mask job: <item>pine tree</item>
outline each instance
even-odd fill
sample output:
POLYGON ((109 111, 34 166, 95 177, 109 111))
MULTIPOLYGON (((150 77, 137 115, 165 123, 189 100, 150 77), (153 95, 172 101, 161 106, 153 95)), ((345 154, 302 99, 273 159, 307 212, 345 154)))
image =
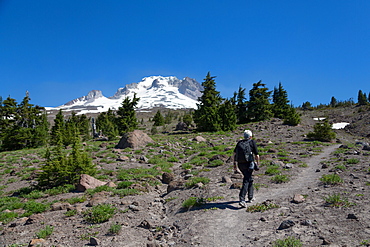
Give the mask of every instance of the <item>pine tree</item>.
POLYGON ((154 123, 153 126, 163 126, 165 123, 164 118, 159 110, 158 110, 153 118, 154 123))
POLYGON ((135 93, 131 101, 127 96, 123 101, 117 112, 117 114, 116 123, 119 134, 122 135, 127 132, 131 131, 137 128, 138 123, 137 122, 135 109, 140 99, 136 97, 136 93, 135 93))
POLYGON ((237 121, 237 116, 235 112, 235 105, 232 104, 231 100, 226 99, 220 107, 219 112, 220 118, 222 119, 221 124, 221 129, 224 131, 231 131, 235 130, 237 121))
POLYGON ((237 122, 240 124, 243 124, 247 122, 247 106, 246 95, 245 91, 246 89, 239 86, 238 92, 234 92, 234 96, 232 100, 231 99, 231 103, 235 103, 236 105, 237 122))
POLYGON ((359 90, 358 95, 358 104, 361 105, 367 105, 368 101, 367 100, 366 94, 361 91, 363 90, 359 90))
POLYGON ((116 117, 113 111, 109 108, 107 112, 100 113, 97 118, 96 125, 98 132, 99 132, 104 136, 108 137, 110 139, 108 140, 113 140, 117 138, 118 134, 118 129, 115 123, 116 121, 116 117))
POLYGON ((1 146, 1 150, 14 150, 26 148, 33 148, 45 145, 47 143, 48 135, 48 125, 45 113, 44 108, 30 104, 30 100, 28 92, 27 92, 21 103, 17 105, 15 100, 9 97, 4 101, 1 107, 1 118, 0 123, 1 127, 0 136, 2 141, 1 146))
POLYGON ((193 120, 191 112, 187 113, 185 113, 182 120, 187 126, 190 126, 192 124, 193 120))
POLYGON ((279 82, 279 86, 277 89, 275 86, 273 93, 273 101, 272 108, 273 116, 277 118, 283 119, 286 115, 290 109, 288 97, 287 93, 285 89, 283 89, 281 82, 279 82))
MULTIPOLYGON (((60 140, 62 137, 63 138, 65 129, 65 123, 63 113, 61 109, 60 109, 58 113, 56 115, 54 119, 54 124, 51 129, 51 143, 52 145, 56 145, 56 140, 60 140)), ((63 139, 62 142, 64 142, 63 139)))
POLYGON ((313 110, 312 104, 309 102, 307 101, 302 104, 302 108, 304 111, 309 110, 313 110))
POLYGON ((202 96, 198 98, 199 103, 197 104, 197 108, 194 113, 194 119, 193 117, 194 122, 197 126, 197 131, 219 131, 221 128, 220 124, 221 120, 219 114, 219 108, 222 101, 220 94, 216 89, 216 84, 214 78, 210 75, 209 71, 207 75, 202 84, 204 90, 200 92, 202 92, 202 96))
POLYGON ((328 142, 334 139, 335 139, 336 135, 334 131, 332 130, 332 126, 329 122, 327 118, 325 120, 315 124, 314 127, 314 131, 307 134, 307 136, 308 138, 313 140, 324 141, 328 142))
POLYGON ((338 103, 338 102, 334 96, 331 98, 330 106, 332 107, 336 107, 338 103))
POLYGON ((295 126, 299 124, 301 122, 301 118, 300 115, 293 106, 290 106, 288 110, 287 111, 286 116, 283 118, 284 120, 283 124, 295 126))
MULTIPOLYGON (((79 133, 75 132, 72 146, 72 150, 69 155, 65 152, 63 152, 63 138, 60 132, 55 134, 57 138, 55 141, 56 145, 51 152, 48 148, 45 155, 46 159, 46 164, 41 167, 42 172, 39 175, 37 179, 39 183, 38 182, 38 186, 45 188, 51 188, 67 184, 76 184, 81 174, 87 174, 92 176, 97 173, 97 169, 88 154, 82 149, 79 137, 79 133)), ((58 128, 56 131, 57 132, 61 131, 58 128)))
POLYGON ((260 81, 258 82, 253 84, 253 88, 249 91, 249 97, 250 99, 247 104, 247 117, 249 121, 261 121, 268 120, 272 116, 271 107, 269 102, 269 98, 271 93, 272 92, 267 90, 269 89, 260 81))

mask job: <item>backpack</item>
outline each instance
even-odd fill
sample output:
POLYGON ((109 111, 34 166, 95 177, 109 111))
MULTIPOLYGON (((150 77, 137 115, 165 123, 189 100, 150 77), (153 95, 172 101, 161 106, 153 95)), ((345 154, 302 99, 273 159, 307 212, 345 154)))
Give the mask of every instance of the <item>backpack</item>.
POLYGON ((250 144, 251 140, 241 140, 243 141, 239 141, 236 147, 236 160, 237 162, 246 163, 254 163, 254 156, 252 150, 252 148, 250 144))

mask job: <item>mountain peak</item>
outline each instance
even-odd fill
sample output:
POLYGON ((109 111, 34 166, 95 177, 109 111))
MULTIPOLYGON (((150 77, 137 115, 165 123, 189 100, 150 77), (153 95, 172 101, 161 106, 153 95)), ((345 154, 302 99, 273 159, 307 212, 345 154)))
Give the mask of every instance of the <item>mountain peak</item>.
POLYGON ((150 76, 148 77, 144 77, 140 82, 128 84, 123 87, 119 88, 113 96, 107 98, 103 96, 102 91, 98 90, 92 90, 85 96, 72 100, 61 106, 57 107, 57 109, 80 111, 80 114, 88 112, 102 112, 106 111, 110 108, 116 110, 120 107, 123 100, 126 97, 132 98, 136 93, 136 97, 140 98, 137 108, 140 109, 148 109, 157 107, 161 107, 173 109, 190 108, 196 109, 197 100, 201 95, 202 86, 194 79, 187 77, 181 80, 174 76, 170 76, 166 77, 162 76, 150 76))

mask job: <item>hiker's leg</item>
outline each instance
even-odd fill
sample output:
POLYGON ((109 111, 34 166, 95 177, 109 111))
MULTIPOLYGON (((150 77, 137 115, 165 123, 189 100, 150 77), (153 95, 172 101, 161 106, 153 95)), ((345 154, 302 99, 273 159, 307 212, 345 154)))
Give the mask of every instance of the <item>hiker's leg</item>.
POLYGON ((250 172, 248 179, 248 199, 251 200, 254 196, 254 190, 253 181, 252 172, 250 172))
POLYGON ((243 179, 242 188, 240 189, 239 198, 240 201, 245 201, 245 198, 247 193, 249 180, 248 177, 248 168, 247 170, 246 166, 240 165, 238 165, 239 169, 242 173, 243 175, 243 179))

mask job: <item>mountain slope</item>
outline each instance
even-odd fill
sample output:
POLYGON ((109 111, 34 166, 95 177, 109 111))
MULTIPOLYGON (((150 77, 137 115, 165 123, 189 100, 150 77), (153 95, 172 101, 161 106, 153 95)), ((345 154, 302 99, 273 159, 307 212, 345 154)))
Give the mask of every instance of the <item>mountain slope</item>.
POLYGON ((197 81, 188 77, 181 80, 173 76, 168 77, 156 76, 152 76, 148 77, 144 77, 139 83, 132 83, 118 89, 114 95, 110 97, 103 96, 102 91, 96 90, 92 90, 85 96, 72 100, 61 106, 54 108, 55 109, 71 110, 78 111, 81 113, 88 112, 92 113, 97 112, 103 112, 109 109, 117 110, 125 97, 132 98, 136 93, 136 97, 140 98, 138 105, 138 109, 147 109, 159 107, 174 109, 192 108, 196 108, 197 100, 201 95, 202 86, 197 81))

